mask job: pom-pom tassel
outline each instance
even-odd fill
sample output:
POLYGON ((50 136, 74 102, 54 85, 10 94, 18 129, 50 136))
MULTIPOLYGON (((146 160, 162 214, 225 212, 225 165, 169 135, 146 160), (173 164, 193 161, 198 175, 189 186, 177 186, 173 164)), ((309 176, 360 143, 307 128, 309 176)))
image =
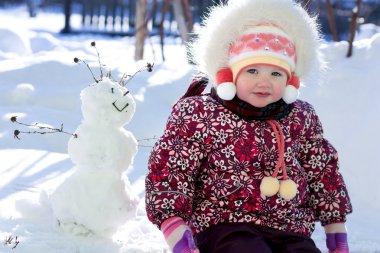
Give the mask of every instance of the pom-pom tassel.
POLYGON ((279 193, 280 197, 288 201, 292 200, 296 196, 297 192, 297 184, 292 180, 287 178, 287 173, 286 168, 284 162, 284 136, 279 123, 273 120, 269 120, 268 123, 274 131, 275 137, 277 141, 279 152, 279 156, 275 170, 272 176, 269 177, 267 176, 262 179, 260 186, 260 190, 261 194, 267 197, 271 197, 278 193, 279 193), (276 178, 280 168, 282 168, 283 178, 281 182, 276 178))
POLYGON ((292 200, 296 195, 297 193, 297 185, 293 180, 289 179, 285 180, 281 180, 279 188, 279 193, 282 198, 288 201, 292 200))
POLYGON ((278 179, 277 178, 269 177, 264 177, 261 182, 260 186, 260 190, 261 192, 264 196, 270 197, 274 195, 278 192, 280 188, 280 184, 278 179))

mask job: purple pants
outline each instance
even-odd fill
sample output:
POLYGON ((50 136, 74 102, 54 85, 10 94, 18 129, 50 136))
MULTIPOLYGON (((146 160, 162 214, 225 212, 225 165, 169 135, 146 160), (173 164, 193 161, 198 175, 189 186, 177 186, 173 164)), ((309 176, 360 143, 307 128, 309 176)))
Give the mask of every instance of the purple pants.
POLYGON ((195 239, 201 253, 321 253, 311 238, 299 234, 280 231, 248 223, 226 223, 213 226, 206 230, 195 235, 195 239))

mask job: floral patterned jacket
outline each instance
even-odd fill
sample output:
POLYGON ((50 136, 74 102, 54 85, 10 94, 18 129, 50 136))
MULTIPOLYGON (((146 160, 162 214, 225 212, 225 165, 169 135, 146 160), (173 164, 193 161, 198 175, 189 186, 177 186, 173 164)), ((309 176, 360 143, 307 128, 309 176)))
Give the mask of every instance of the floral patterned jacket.
POLYGON ((315 221, 319 221, 324 225, 336 222, 344 222, 348 213, 353 212, 345 184, 338 170, 338 154, 330 143, 323 138, 323 130, 317 115, 311 105, 299 100, 292 104, 288 115, 278 121, 285 136, 285 152, 284 156, 288 177, 298 184, 298 191, 296 197, 289 201, 282 199, 279 194, 269 197, 261 196, 259 187, 262 177, 272 175, 279 155, 273 131, 266 121, 246 121, 224 107, 208 95, 203 95, 181 99, 175 104, 168 120, 164 134, 154 146, 149 159, 149 172, 146 178, 146 207, 148 218, 158 226, 169 217, 176 216, 182 217, 189 225, 194 233, 198 233, 215 224, 243 222, 258 224, 283 231, 299 233, 308 236, 314 231, 315 221))

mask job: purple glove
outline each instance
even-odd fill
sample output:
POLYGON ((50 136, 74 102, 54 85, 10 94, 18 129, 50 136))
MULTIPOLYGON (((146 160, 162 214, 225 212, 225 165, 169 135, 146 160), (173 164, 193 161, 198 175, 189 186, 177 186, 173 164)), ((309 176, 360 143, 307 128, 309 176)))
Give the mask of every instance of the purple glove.
POLYGON ((196 247, 192 233, 190 229, 183 220, 182 218, 178 217, 172 217, 163 222, 161 226, 161 230, 169 246, 173 253, 199 253, 199 249, 196 247))
POLYGON ((347 239, 347 234, 345 233, 327 233, 326 236, 326 243, 328 250, 329 248, 329 253, 349 253, 349 249, 347 239))

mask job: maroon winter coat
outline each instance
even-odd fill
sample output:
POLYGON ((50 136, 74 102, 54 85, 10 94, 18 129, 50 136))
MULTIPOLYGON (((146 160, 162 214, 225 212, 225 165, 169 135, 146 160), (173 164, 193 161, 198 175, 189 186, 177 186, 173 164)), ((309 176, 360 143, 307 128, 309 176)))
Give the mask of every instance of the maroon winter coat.
MULTIPOLYGON (((146 178, 146 207, 148 218, 158 226, 166 219, 172 216, 180 216, 187 222, 195 234, 215 224, 242 222, 254 223, 283 231, 293 232, 310 236, 318 220, 324 225, 336 222, 344 222, 346 214, 350 213, 352 209, 345 184, 338 170, 338 154, 330 143, 323 138, 323 131, 319 120, 311 105, 299 100, 290 105, 290 113, 278 121, 283 131, 285 139, 284 158, 288 176, 298 185, 298 192, 295 198, 289 201, 282 199, 278 194, 271 197, 261 196, 259 186, 263 177, 272 175, 279 155, 276 141, 273 131, 266 121, 246 121, 224 107, 208 95, 183 98, 173 106, 173 110, 168 120, 164 134, 155 145, 149 158, 149 172, 146 178)), ((282 175, 281 170, 278 179, 282 175)))

